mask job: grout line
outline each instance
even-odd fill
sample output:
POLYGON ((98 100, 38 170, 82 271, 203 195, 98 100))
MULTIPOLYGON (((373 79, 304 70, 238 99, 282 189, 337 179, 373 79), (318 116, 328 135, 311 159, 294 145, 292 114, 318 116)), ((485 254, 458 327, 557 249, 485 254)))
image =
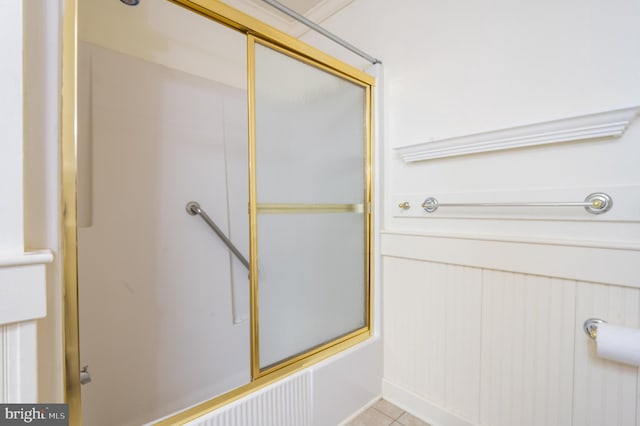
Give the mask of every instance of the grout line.
POLYGON ((352 420, 356 420, 362 417, 366 412, 370 412, 374 411, 383 416, 389 420, 387 426, 398 425, 402 426, 405 424, 398 420, 406 414, 411 414, 406 411, 395 405, 385 400, 388 403, 396 408, 402 410, 400 414, 394 418, 393 417, 372 405, 361 413, 361 414, 352 420))
POLYGON ((372 408, 379 413, 392 420, 392 422, 396 421, 405 414, 404 410, 401 414, 394 418, 389 415, 386 413, 374 407, 370 407, 372 408))

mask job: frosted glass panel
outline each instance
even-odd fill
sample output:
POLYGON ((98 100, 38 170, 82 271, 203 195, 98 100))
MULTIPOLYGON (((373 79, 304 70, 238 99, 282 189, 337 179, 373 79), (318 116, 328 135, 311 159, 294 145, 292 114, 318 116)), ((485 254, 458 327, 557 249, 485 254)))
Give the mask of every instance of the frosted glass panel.
MULTIPOLYGON (((77 139, 84 163, 77 180, 87 189, 79 194, 78 207, 83 213, 85 227, 78 228, 78 244, 80 363, 89 366, 93 381, 82 389, 82 424, 94 426, 133 426, 145 424, 226 393, 251 381, 248 310, 249 300, 247 270, 200 217, 187 214, 185 207, 189 201, 196 201, 245 255, 249 255, 248 202, 247 91, 230 85, 238 78, 217 81, 87 43, 79 43, 78 127, 84 130, 77 139)), ((185 17, 209 40, 228 40, 228 60, 217 59, 222 69, 234 69, 237 75, 246 74, 246 36, 185 10, 185 17)), ((180 44, 180 51, 204 54, 196 45, 180 44)), ((161 2, 145 2, 148 8, 160 7, 161 2)), ((152 36, 141 26, 140 37, 152 36)), ((225 76, 218 70, 211 75, 225 76)))
POLYGON ((271 203, 362 203, 364 193, 365 91, 363 87, 257 44, 256 49, 256 85, 257 179, 258 202, 271 203))
POLYGON ((262 370, 366 326, 366 229, 363 208, 366 198, 365 89, 357 84, 260 45, 256 45, 256 170, 257 211, 259 334, 259 365, 262 370), (347 206, 344 211, 327 211, 328 206, 347 206))
POLYGON ((260 215, 258 225, 259 256, 260 264, 259 278, 260 352, 261 367, 268 366, 348 333, 365 325, 364 260, 363 244, 364 240, 363 214, 334 214, 260 215))

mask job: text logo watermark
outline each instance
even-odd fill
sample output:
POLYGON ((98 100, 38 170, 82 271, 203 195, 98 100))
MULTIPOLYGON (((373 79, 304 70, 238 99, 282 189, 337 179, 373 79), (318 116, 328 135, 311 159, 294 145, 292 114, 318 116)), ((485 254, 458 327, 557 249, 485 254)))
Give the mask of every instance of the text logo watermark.
POLYGON ((22 425, 45 426, 69 426, 68 413, 68 404, 0 404, 0 426, 13 426, 22 425))

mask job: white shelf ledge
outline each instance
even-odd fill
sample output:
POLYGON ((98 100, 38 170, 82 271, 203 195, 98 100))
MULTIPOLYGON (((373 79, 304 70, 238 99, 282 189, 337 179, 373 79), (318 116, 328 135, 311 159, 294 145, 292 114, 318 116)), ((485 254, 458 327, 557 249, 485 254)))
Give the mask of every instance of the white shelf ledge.
POLYGON ((38 251, 27 252, 14 255, 10 255, 0 256, 0 267, 8 267, 51 263, 53 260, 53 253, 49 250, 36 250, 38 251))
POLYGON ((433 159, 524 147, 591 139, 619 137, 624 134, 630 123, 639 113, 640 105, 628 108, 611 110, 598 113, 520 126, 458 137, 436 140, 395 148, 401 158, 407 163, 433 159))
POLYGON ((46 316, 46 263, 50 263, 53 259, 53 254, 49 249, 12 255, 0 256, 0 325, 29 321, 46 316))

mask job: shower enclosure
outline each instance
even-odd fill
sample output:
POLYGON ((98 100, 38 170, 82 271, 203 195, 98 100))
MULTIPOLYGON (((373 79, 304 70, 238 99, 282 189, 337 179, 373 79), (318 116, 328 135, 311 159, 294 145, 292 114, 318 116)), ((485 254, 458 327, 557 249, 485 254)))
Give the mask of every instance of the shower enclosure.
MULTIPOLYGON (((370 334, 371 118, 372 78, 215 1, 183 1, 191 11, 163 1, 146 6, 156 13, 163 8, 187 24, 202 28, 203 39, 216 41, 212 56, 216 67, 186 69, 185 64, 115 49, 88 32, 83 42, 83 1, 79 2, 81 22, 78 63, 77 212, 77 275, 79 366, 87 366, 80 392, 77 371, 68 372, 68 393, 81 392, 83 425, 134 425, 165 420, 169 423, 211 409, 240 394, 367 338, 370 334)), ((104 1, 86 0, 87 10, 102 17, 107 13, 104 1)), ((79 408, 72 405, 72 424, 80 424, 79 408)), ((194 40, 194 51, 204 43, 194 40)))

